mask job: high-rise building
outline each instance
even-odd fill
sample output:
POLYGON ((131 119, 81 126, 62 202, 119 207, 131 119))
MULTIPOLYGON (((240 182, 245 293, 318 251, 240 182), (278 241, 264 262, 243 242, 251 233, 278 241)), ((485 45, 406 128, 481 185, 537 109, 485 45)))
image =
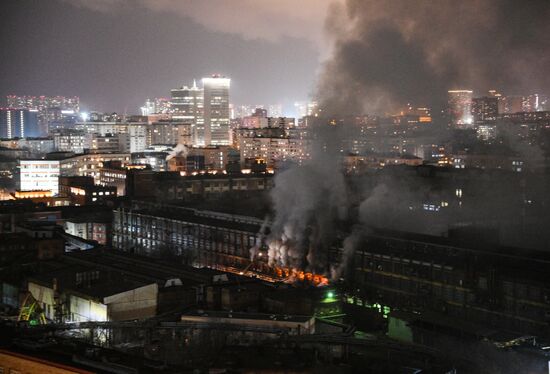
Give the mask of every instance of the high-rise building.
POLYGON ((234 117, 237 118, 243 118, 249 116, 251 116, 254 111, 255 107, 256 106, 246 105, 239 105, 234 108, 234 117))
POLYGON ((300 164, 310 157, 310 150, 311 144, 309 139, 303 139, 291 138, 287 136, 283 137, 259 137, 255 136, 251 137, 245 136, 239 137, 239 147, 242 167, 246 167, 249 160, 257 159, 261 159, 265 162, 267 167, 271 167, 278 168, 283 162, 291 161, 300 164))
POLYGON ((231 143, 229 94, 230 79, 217 75, 202 79, 202 88, 197 87, 195 80, 191 87, 185 86, 171 90, 171 104, 172 120, 179 122, 192 124, 192 129, 193 145, 201 147, 212 145, 228 145, 231 143))
POLYGON ((307 116, 315 116, 319 111, 318 101, 312 101, 310 102, 295 102, 294 105, 297 118, 301 118, 307 116))
POLYGON ((141 108, 141 115, 146 116, 157 114, 167 114, 171 112, 171 101, 166 98, 155 98, 153 99, 147 99, 145 103, 141 108))
POLYGON ((83 131, 79 130, 69 129, 67 130, 59 131, 53 134, 54 144, 57 151, 66 152, 73 152, 77 154, 85 153, 84 152, 85 149, 90 147, 87 134, 83 131))
POLYGON ((0 108, 0 138, 10 138, 37 137, 39 136, 38 123, 38 114, 37 110, 4 108, 0 108))
POLYGON ((499 113, 498 109, 499 105, 498 97, 481 97, 479 98, 474 98, 472 101, 472 114, 474 123, 478 124, 482 123, 491 122, 496 120, 499 113))
POLYGON ((505 114, 506 113, 515 113, 522 112, 523 110, 523 97, 521 96, 506 96, 505 114))
POLYGON ((168 144, 174 145, 175 144, 182 144, 186 146, 192 146, 192 125, 188 123, 157 122, 148 126, 149 135, 148 133, 149 140, 148 141, 149 145, 168 144))
POLYGON ((450 125, 455 126, 460 128, 464 128, 468 127, 472 125, 473 121, 471 113, 473 91, 469 90, 448 90, 448 111, 449 115, 450 125))
POLYGON ((30 109, 37 110, 41 112, 49 108, 60 108, 61 110, 79 112, 80 109, 79 104, 79 97, 72 97, 56 96, 52 97, 46 96, 19 96, 11 95, 7 97, 7 102, 9 107, 20 109, 30 109))
POLYGON ((149 125, 137 123, 133 123, 128 125, 128 133, 120 136, 119 134, 119 138, 125 138, 125 135, 127 135, 125 150, 132 153, 135 152, 143 152, 148 145, 147 138, 148 140, 148 131, 149 125))
POLYGON ((217 75, 202 79, 203 86, 204 108, 204 141, 197 139, 198 146, 202 142, 206 145, 230 145, 231 141, 230 124, 229 97, 230 79, 217 75))
POLYGON ((88 142, 91 152, 105 153, 110 152, 119 152, 121 148, 119 142, 119 138, 118 134, 108 134, 104 135, 96 134, 87 134, 88 142))
POLYGON ((18 109, 27 109, 33 111, 38 111, 38 131, 42 134, 46 134, 48 130, 48 124, 51 122, 67 116, 73 116, 79 113, 80 107, 79 97, 51 96, 19 96, 11 95, 7 97, 8 107, 18 109))
POLYGON ((171 103, 172 119, 179 122, 191 124, 192 128, 191 131, 192 133, 193 143, 197 145, 201 144, 204 145, 204 135, 203 98, 203 89, 198 88, 195 81, 191 87, 185 86, 171 90, 171 103))
POLYGON ((498 114, 502 114, 507 112, 507 98, 496 90, 493 89, 488 91, 488 97, 493 97, 497 98, 498 102, 498 114))
POLYGON ((536 94, 531 94, 523 97, 522 102, 522 112, 532 112, 548 110, 548 97, 544 95, 536 94))

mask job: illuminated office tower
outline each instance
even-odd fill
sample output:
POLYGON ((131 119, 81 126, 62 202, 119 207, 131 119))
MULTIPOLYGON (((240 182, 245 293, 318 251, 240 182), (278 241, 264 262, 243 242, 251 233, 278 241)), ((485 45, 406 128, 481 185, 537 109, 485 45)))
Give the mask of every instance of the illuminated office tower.
POLYGON ((473 119, 476 124, 488 122, 496 121, 497 117, 499 113, 499 101, 498 97, 483 97, 479 98, 474 98, 472 101, 472 113, 473 119))
POLYGON ((532 112, 543 111, 548 110, 548 98, 546 95, 533 94, 523 97, 522 102, 522 112, 532 112))
POLYGON ((42 113, 44 111, 49 108, 59 108, 65 111, 71 111, 78 113, 80 109, 79 104, 79 97, 49 96, 20 96, 10 95, 6 98, 9 107, 16 108, 20 108, 33 110, 37 110, 42 113))
POLYGON ((502 114, 507 113, 507 97, 503 95, 499 92, 498 91, 493 89, 488 91, 488 97, 493 97, 497 98, 498 104, 498 114, 502 114))
POLYGON ((204 140, 198 138, 196 144, 200 145, 202 141, 206 145, 230 145, 231 141, 230 130, 229 93, 230 83, 230 79, 217 75, 212 75, 214 76, 202 79, 203 87, 204 108, 203 112, 204 122, 204 140))
POLYGON ((38 111, 36 110, 4 108, 0 108, 0 138, 12 138, 35 137, 39 136, 38 121, 38 111))
POLYGON ((450 125, 460 128, 466 128, 471 126, 473 122, 473 119, 471 114, 473 90, 448 90, 448 109, 450 125))
POLYGON ((205 134, 203 112, 203 89, 198 88, 194 80, 192 87, 184 86, 183 87, 171 90, 171 103, 172 119, 179 122, 191 124, 192 128, 191 129, 193 141, 193 144, 197 146, 204 146, 205 134))
POLYGON ((145 103, 140 109, 143 116, 146 116, 156 114, 167 114, 171 112, 171 100, 164 98, 158 98, 150 99, 148 98, 145 103))
POLYGON ((30 111, 37 111, 38 126, 36 135, 25 135, 28 136, 38 136, 46 134, 48 131, 48 124, 59 119, 59 117, 73 116, 79 113, 80 107, 79 97, 51 96, 20 96, 10 95, 6 97, 8 106, 9 108, 22 109, 26 109, 30 111))

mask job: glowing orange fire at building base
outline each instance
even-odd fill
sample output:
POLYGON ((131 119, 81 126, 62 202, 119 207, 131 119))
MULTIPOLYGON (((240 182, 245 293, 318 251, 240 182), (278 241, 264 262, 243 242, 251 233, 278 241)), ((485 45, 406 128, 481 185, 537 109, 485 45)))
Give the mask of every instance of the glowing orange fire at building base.
POLYGON ((243 276, 254 277, 266 281, 273 282, 296 283, 302 283, 306 285, 311 285, 319 287, 328 286, 329 282, 328 278, 322 275, 291 268, 273 267, 267 267, 267 264, 259 269, 251 269, 251 264, 244 269, 242 269, 230 266, 219 265, 209 267, 243 276))
POLYGON ((329 284, 328 278, 322 275, 291 268, 285 268, 275 267, 274 269, 276 274, 278 278, 281 278, 281 280, 289 283, 300 282, 311 284, 315 286, 324 286, 329 284))

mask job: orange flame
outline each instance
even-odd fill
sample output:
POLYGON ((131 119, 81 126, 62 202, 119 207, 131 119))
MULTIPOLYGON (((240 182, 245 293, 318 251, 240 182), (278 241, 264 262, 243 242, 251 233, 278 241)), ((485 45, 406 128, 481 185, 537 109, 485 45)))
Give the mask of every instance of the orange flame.
POLYGON ((329 282, 328 278, 323 275, 304 271, 293 268, 273 267, 251 268, 247 267, 244 270, 240 268, 218 264, 213 266, 213 268, 241 275, 257 277, 263 280, 271 282, 302 283, 317 286, 327 286, 329 282))
POLYGON ((324 286, 329 284, 328 278, 320 274, 316 274, 292 268, 285 268, 275 267, 274 271, 278 278, 287 278, 284 280, 291 282, 302 282, 311 284, 317 286, 324 286))

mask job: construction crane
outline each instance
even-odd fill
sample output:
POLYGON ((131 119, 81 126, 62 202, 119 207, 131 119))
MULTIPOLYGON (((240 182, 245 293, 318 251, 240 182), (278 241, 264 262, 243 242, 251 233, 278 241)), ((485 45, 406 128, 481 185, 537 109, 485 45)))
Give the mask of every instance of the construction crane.
POLYGON ((47 323, 45 315, 43 311, 38 302, 30 292, 27 292, 24 300, 21 306, 20 311, 18 318, 18 322, 25 322, 31 325, 44 325, 47 323))

